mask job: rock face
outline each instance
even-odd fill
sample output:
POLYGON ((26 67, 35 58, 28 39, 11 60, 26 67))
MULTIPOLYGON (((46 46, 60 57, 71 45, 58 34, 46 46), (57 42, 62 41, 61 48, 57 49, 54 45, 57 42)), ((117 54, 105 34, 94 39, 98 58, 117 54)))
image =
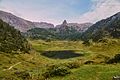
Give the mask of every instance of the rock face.
POLYGON ((54 28, 54 25, 50 23, 42 22, 33 22, 35 27, 38 28, 46 28, 44 29, 54 28))
POLYGON ((62 24, 62 26, 66 26, 67 25, 67 21, 65 19, 62 24))
POLYGON ((52 28, 55 26, 53 24, 42 22, 33 22, 23 19, 12 14, 7 12, 1 11, 0 12, 0 19, 1 19, 5 22, 11 25, 11 26, 15 26, 14 27, 22 32, 25 32, 30 29, 35 28, 52 28))
POLYGON ((100 21, 99 21, 90 27, 87 31, 83 33, 82 37, 84 40, 88 40, 92 39, 93 41, 97 41, 104 38, 120 38, 120 12, 118 12, 118 13, 106 19, 104 19, 100 21))
POLYGON ((23 32, 24 31, 25 31, 34 27, 35 26, 31 23, 33 22, 28 21, 13 15, 13 14, 1 11, 0 12, 0 19, 1 19, 5 22, 11 25, 12 26, 13 26, 17 29, 23 32))
POLYGON ((75 29, 76 31, 83 32, 87 30, 91 25, 92 27, 92 23, 80 23, 82 24, 74 23, 67 23, 67 21, 65 19, 62 24, 56 26, 55 28, 62 29, 63 28, 64 29, 66 27, 75 29))
POLYGON ((78 31, 82 31, 82 32, 86 31, 89 27, 93 25, 92 23, 84 23, 80 24, 76 23, 69 23, 68 26, 72 26, 78 31))

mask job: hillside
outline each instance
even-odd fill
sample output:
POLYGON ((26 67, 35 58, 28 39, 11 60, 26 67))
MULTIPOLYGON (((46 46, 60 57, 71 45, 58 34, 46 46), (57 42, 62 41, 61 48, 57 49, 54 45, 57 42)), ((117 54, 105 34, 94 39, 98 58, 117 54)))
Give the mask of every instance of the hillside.
POLYGON ((88 40, 92 39, 93 41, 97 41, 104 38, 118 38, 119 40, 120 36, 120 12, 118 12, 118 13, 106 19, 104 19, 96 23, 89 28, 88 29, 87 31, 83 33, 82 39, 84 40, 88 40))
POLYGON ((55 32, 56 30, 52 28, 48 29, 40 28, 34 28, 29 30, 25 33, 23 33, 24 36, 31 39, 38 39, 47 40, 56 39, 57 37, 55 34, 55 32))
POLYGON ((28 52, 30 48, 30 47, 27 40, 21 35, 20 31, 19 31, 15 29, 13 29, 15 28, 6 23, 1 20, 0 21, 0 51, 3 52, 10 52, 19 51, 28 52))
POLYGON ((80 40, 81 36, 81 33, 87 30, 87 28, 91 26, 93 24, 87 23, 80 24, 74 23, 67 23, 66 19, 61 25, 58 25, 54 28, 45 29, 41 28, 34 28, 29 30, 25 33, 23 34, 27 37, 32 39, 36 39, 51 40, 80 40))
POLYGON ((44 22, 32 22, 24 19, 16 16, 10 13, 2 11, 0 11, 0 19, 12 26, 14 26, 14 27, 22 32, 25 32, 30 29, 35 28, 52 28, 55 26, 53 24, 44 22))

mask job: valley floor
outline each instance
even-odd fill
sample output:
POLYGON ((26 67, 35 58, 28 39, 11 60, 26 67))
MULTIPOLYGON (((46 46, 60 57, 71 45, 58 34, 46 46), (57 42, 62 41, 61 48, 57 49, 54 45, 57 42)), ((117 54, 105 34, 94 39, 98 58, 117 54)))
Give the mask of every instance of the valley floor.
POLYGON ((91 43, 90 46, 84 45, 82 41, 50 41, 48 42, 40 40, 29 40, 33 49, 30 53, 31 54, 24 53, 26 54, 22 54, 2 53, 1 51, 0 56, 0 80, 112 80, 112 77, 116 75, 120 75, 120 65, 119 63, 113 64, 106 64, 106 61, 113 57, 114 55, 119 53, 120 51, 120 45, 119 40, 113 39, 114 40, 110 40, 106 43, 91 43))

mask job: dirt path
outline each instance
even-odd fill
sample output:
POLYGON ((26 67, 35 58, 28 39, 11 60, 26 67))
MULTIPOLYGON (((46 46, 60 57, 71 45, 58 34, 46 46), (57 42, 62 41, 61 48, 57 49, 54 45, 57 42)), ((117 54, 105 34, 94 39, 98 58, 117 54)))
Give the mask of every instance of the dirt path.
POLYGON ((22 63, 20 62, 17 63, 9 67, 8 69, 4 69, 3 71, 9 70, 16 66, 17 65, 22 63))

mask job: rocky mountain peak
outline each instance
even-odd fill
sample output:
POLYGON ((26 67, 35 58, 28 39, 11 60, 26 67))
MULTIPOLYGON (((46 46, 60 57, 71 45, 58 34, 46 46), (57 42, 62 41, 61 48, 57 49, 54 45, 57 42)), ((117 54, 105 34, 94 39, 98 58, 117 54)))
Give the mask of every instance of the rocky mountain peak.
POLYGON ((62 25, 66 26, 67 25, 67 21, 65 19, 62 24, 62 25))

